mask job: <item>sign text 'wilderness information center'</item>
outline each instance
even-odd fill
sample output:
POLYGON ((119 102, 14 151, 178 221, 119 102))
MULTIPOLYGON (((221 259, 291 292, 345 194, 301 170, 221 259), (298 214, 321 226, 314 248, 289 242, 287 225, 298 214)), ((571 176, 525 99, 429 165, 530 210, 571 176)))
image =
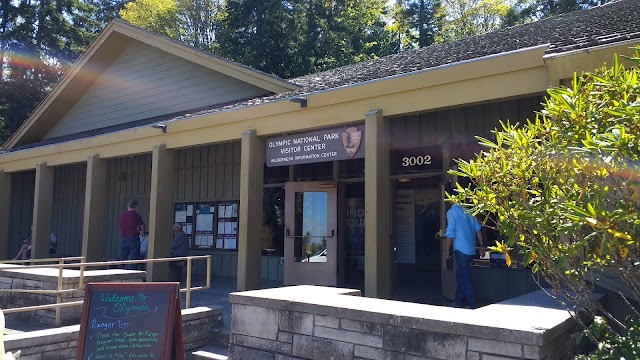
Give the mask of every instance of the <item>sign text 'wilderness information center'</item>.
POLYGON ((305 133, 271 138, 267 139, 266 146, 266 166, 271 167, 339 160, 364 158, 364 124, 328 129, 305 133))

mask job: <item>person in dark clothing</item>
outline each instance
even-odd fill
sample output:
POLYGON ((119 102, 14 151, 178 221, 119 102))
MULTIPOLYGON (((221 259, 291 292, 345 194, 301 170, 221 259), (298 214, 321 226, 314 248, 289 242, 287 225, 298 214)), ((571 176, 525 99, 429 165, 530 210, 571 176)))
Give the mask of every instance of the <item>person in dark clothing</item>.
MULTIPOLYGON (((182 225, 176 222, 173 226, 173 231, 175 236, 171 243, 171 247, 170 254, 171 257, 183 257, 188 256, 190 246, 188 237, 182 230, 182 225)), ((173 261, 169 263, 170 271, 170 281, 177 282, 181 282, 184 266, 184 260, 178 261, 173 261)))
MULTIPOLYGON (((120 215, 119 220, 120 233, 122 238, 121 243, 119 260, 140 260, 140 241, 139 232, 145 230, 145 225, 140 215, 137 211, 138 205, 139 205, 137 200, 131 200, 128 204, 128 209, 120 215)), ((137 264, 127 264, 126 269, 133 270, 139 269, 137 264)), ((121 266, 122 269, 126 267, 121 266)))

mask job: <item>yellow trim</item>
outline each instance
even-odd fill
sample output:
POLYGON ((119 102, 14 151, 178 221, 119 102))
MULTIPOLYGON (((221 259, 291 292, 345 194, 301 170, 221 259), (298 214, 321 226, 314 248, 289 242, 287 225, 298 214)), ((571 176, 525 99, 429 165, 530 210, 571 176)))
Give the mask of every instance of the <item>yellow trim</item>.
MULTIPOLYGON (((609 67, 612 63, 614 54, 631 56, 635 53, 631 48, 640 44, 640 39, 635 39, 624 42, 607 45, 555 55, 545 56, 545 63, 548 69, 549 76, 552 81, 573 78, 574 73, 581 74, 601 67, 606 63, 609 67)), ((619 61, 627 66, 631 66, 633 62, 619 55, 619 61)))
POLYGON ((539 93, 546 90, 549 82, 542 60, 543 48, 526 51, 464 63, 397 77, 307 95, 309 107, 301 110, 300 105, 284 100, 167 123, 167 135, 149 126, 136 128, 98 136, 9 153, 0 156, 0 168, 12 172, 33 169, 38 162, 45 161, 51 166, 83 162, 92 154, 100 154, 100 158, 110 158, 150 152, 155 145, 165 143, 168 149, 193 146, 240 139, 243 132, 254 128, 260 136, 304 130, 362 120, 369 109, 382 109, 386 117, 521 95, 539 93))
POLYGON ((6 143, 3 148, 10 149, 14 147, 37 122, 57 120, 68 110, 69 103, 74 103, 83 91, 70 92, 71 101, 60 101, 61 105, 55 102, 67 92, 67 86, 88 86, 95 81, 95 76, 84 79, 78 79, 77 74, 91 61, 99 66, 95 69, 101 71, 113 61, 115 57, 128 43, 125 39, 133 39, 154 47, 213 70, 274 93, 286 92, 300 88, 293 84, 215 56, 207 54, 179 43, 175 41, 158 36, 117 20, 114 20, 108 24, 59 83, 34 111, 30 116, 6 143), (43 116, 47 111, 54 112, 55 116, 43 116), (119 35, 123 35, 124 39, 118 39, 119 35), (97 57, 95 53, 100 53, 97 57))

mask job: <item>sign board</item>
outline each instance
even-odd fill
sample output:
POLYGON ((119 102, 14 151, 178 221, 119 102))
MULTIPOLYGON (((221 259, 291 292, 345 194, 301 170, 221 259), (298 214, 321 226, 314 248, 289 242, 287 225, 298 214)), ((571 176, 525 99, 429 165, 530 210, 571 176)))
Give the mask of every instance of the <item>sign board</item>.
POLYGON ((76 360, 125 359, 148 359, 183 360, 185 351, 182 335, 182 326, 178 283, 90 283, 86 285, 76 360))
POLYGON ((443 171, 443 156, 442 145, 433 145, 431 146, 427 146, 408 149, 399 149, 391 150, 390 155, 390 159, 391 175, 397 175, 435 171, 439 172, 443 171))
POLYGON ((396 190, 396 226, 395 230, 396 240, 396 262, 406 264, 415 264, 416 260, 415 253, 415 198, 413 189, 407 190, 396 190))
POLYGON ((266 142, 266 167, 286 166, 290 165, 351 159, 363 158, 365 150, 364 137, 365 132, 363 124, 320 130, 306 133, 284 136, 269 138, 266 142))

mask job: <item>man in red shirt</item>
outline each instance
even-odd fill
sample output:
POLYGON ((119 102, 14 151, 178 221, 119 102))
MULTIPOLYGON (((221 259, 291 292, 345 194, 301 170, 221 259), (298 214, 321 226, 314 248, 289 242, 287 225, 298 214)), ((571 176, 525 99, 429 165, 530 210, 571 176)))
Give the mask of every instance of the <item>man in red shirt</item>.
MULTIPOLYGON (((121 243, 119 260, 136 260, 140 259, 140 244, 139 231, 145 231, 145 225, 139 213, 137 213, 138 204, 138 200, 131 200, 128 204, 128 209, 120 215, 119 220, 120 233, 122 238, 121 243)), ((134 270, 138 269, 138 264, 127 264, 126 269, 134 270)))

